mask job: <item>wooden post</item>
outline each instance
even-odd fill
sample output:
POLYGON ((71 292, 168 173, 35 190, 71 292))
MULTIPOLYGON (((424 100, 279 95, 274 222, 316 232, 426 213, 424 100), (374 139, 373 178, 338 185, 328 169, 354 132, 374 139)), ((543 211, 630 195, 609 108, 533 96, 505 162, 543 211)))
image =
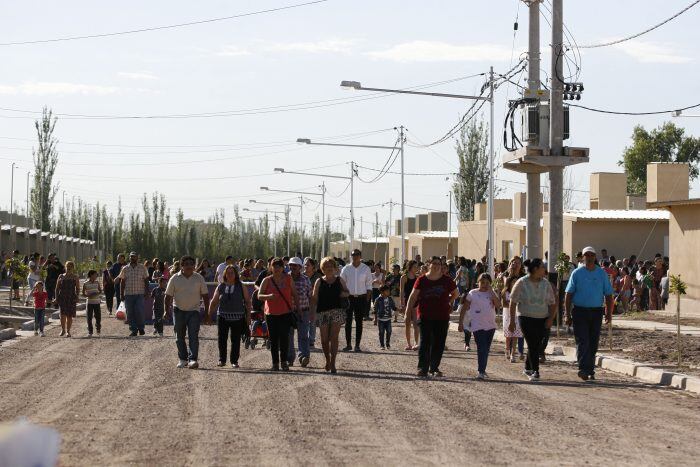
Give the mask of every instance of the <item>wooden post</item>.
POLYGON ((680 313, 680 303, 681 297, 679 293, 677 293, 676 319, 677 323, 677 341, 678 363, 678 367, 680 367, 682 363, 681 348, 681 336, 680 313))
POLYGON ((613 335, 612 316, 612 312, 611 314, 611 318, 608 325, 608 332, 609 350, 612 351, 613 349, 613 335))

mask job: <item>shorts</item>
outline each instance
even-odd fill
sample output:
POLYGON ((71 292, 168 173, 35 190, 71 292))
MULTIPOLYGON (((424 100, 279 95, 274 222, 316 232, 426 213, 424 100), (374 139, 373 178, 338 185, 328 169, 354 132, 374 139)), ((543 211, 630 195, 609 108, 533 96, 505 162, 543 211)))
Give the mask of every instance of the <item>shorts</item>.
POLYGON ((334 309, 318 312, 315 323, 317 327, 319 327, 330 324, 345 324, 346 318, 346 314, 344 309, 338 308, 339 309, 334 309))

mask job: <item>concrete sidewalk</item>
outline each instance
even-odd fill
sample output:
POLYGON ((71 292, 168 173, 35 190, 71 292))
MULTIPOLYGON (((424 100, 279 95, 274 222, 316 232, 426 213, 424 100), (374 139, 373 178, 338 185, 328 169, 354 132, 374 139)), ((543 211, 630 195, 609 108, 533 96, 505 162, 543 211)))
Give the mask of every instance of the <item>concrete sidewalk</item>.
MULTIPOLYGON (((675 324, 663 323, 653 321, 617 319, 613 317, 613 325, 614 327, 652 331, 660 331, 673 333, 677 333, 677 327, 675 324)), ((700 337, 700 327, 681 325, 681 334, 689 336, 700 337)))

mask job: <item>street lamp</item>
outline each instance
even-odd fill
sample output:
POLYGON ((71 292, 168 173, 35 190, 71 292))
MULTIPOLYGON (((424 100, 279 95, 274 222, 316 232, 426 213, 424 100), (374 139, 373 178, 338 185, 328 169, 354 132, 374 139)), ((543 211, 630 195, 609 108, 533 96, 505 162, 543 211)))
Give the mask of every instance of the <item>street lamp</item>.
MULTIPOLYGON (((310 145, 329 146, 333 147, 356 148, 371 149, 394 150, 399 149, 401 153, 402 181, 402 204, 403 202, 403 175, 404 145, 403 125, 400 128, 400 147, 392 146, 352 144, 328 143, 313 142, 307 138, 298 138, 296 142, 310 145)), ((353 249, 354 235, 354 226, 355 222, 354 213, 354 185, 355 165, 354 161, 350 161, 350 177, 330 176, 315 174, 295 172, 291 172, 276 168, 275 171, 282 173, 293 173, 307 175, 313 175, 334 178, 350 179, 350 195, 351 199, 350 208, 350 249, 353 249)), ((404 233, 402 228, 402 263, 405 256, 403 237, 404 233)), ((403 215, 403 207, 402 209, 402 217, 403 215)))
MULTIPOLYGON (((493 276, 494 230, 494 214, 493 210, 494 192, 494 176, 493 172, 494 154, 494 76, 493 67, 491 67, 489 74, 490 91, 488 97, 454 94, 424 92, 395 89, 365 87, 358 81, 341 81, 341 87, 347 89, 404 94, 462 99, 488 101, 490 104, 490 143, 489 166, 489 186, 488 190, 489 194, 488 213, 488 270, 493 276)), ((402 155, 401 160, 402 184, 402 223, 405 218, 404 211, 404 188, 403 145, 403 127, 401 127, 402 132, 401 137, 402 155)), ((402 224, 402 252, 405 247, 403 239, 405 228, 402 224)))
MULTIPOLYGON (((325 247, 326 242, 325 213, 325 195, 326 191, 325 182, 318 186, 321 188, 321 193, 287 190, 271 189, 268 187, 260 187, 261 190, 271 192, 286 193, 290 193, 302 195, 317 196, 321 196, 322 200, 322 223, 323 227, 322 238, 322 257, 325 257, 326 248, 325 247)), ((303 248, 303 232, 304 228, 303 221, 303 207, 300 212, 301 234, 301 254, 304 255, 303 248)), ((303 206, 304 200, 303 196, 300 196, 300 205, 303 206)), ((279 169, 283 174, 285 169, 279 169)), ((278 168, 274 170, 278 172, 278 168)))

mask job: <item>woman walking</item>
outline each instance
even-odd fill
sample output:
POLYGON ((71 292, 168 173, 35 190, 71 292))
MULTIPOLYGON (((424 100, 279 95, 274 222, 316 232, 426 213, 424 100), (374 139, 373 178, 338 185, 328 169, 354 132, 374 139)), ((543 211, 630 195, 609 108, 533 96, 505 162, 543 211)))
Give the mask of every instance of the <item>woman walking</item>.
POLYGON ((290 275, 284 273, 284 261, 279 258, 274 258, 272 262, 272 274, 263 279, 258 295, 258 299, 264 302, 264 310, 271 344, 272 364, 271 371, 279 371, 281 366, 282 371, 289 371, 289 366, 287 361, 289 344, 289 331, 291 326, 292 312, 297 311, 294 306, 297 302, 296 291, 290 275))
POLYGON ((512 331, 510 325, 512 321, 510 314, 508 311, 510 304, 512 290, 515 284, 520 278, 518 275, 510 275, 505 280, 502 296, 503 300, 503 331, 505 339, 505 354, 506 360, 512 363, 516 362, 515 351, 516 353, 516 345, 522 361, 523 354, 523 350, 519 343, 523 336, 518 320, 516 320, 514 329, 512 331))
POLYGON ((224 281, 218 284, 213 296, 210 306, 210 315, 216 310, 217 316, 219 359, 218 366, 223 367, 226 363, 227 342, 230 334, 231 345, 230 358, 230 363, 233 369, 239 368, 241 336, 244 335, 250 324, 251 298, 247 288, 243 285, 238 272, 233 265, 227 265, 223 273, 224 281))
POLYGON ((540 356, 544 351, 543 345, 546 332, 551 327, 557 310, 555 297, 550 283, 544 279, 546 270, 541 259, 535 257, 528 266, 528 275, 518 280, 515 285, 511 294, 509 311, 511 332, 515 329, 516 311, 521 328, 528 347, 524 373, 531 381, 537 381, 540 377, 539 370, 540 356))
POLYGON ((407 344, 405 350, 418 350, 419 330, 416 321, 415 312, 407 308, 407 304, 417 278, 419 269, 418 263, 414 260, 410 260, 407 264, 405 273, 401 278, 400 285, 401 308, 404 313, 404 318, 405 332, 407 344), (411 345, 411 326, 413 326, 413 333, 415 340, 415 345, 411 345))
POLYGON ((471 290, 467 295, 459 320, 459 329, 464 330, 464 321, 467 311, 471 330, 477 347, 478 372, 477 379, 482 380, 487 377, 486 370, 491 344, 496 330, 496 310, 500 305, 500 299, 494 291, 492 287, 492 279, 488 273, 481 273, 477 280, 478 288, 471 290))
POLYGON ((337 372, 336 365, 336 358, 338 351, 338 343, 340 330, 345 323, 345 311, 342 304, 342 299, 348 297, 349 293, 344 281, 341 277, 336 275, 337 265, 333 257, 326 257, 321 262, 322 277, 316 280, 311 299, 312 311, 315 307, 315 316, 311 316, 320 330, 322 347, 325 358, 325 370, 334 374, 337 372))
POLYGON ((105 297, 106 307, 110 316, 113 312, 114 299, 115 295, 115 288, 114 281, 109 271, 112 267, 113 263, 111 261, 107 261, 106 268, 102 270, 102 287, 105 297))
POLYGON ((62 330, 59 336, 71 337, 71 332, 72 322, 76 315, 76 307, 80 290, 79 279, 75 272, 75 265, 72 261, 68 261, 65 265, 66 272, 59 276, 56 285, 55 301, 58 305, 60 313, 61 326, 62 330))
POLYGON ((411 311, 417 304, 417 316, 420 328, 420 343, 417 377, 426 377, 429 373, 435 377, 442 377, 443 373, 439 369, 449 327, 450 314, 452 309, 452 305, 458 294, 457 288, 453 279, 443 273, 442 262, 439 257, 433 256, 430 261, 430 267, 428 273, 416 280, 407 304, 407 312, 411 311))

